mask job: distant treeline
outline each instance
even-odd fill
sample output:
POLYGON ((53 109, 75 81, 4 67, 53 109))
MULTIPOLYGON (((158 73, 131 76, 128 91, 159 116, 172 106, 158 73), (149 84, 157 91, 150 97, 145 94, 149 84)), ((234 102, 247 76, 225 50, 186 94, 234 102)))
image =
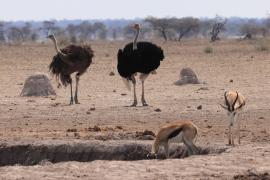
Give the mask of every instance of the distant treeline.
POLYGON ((14 22, 0 21, 0 43, 25 42, 29 41, 38 42, 42 42, 48 34, 55 34, 60 43, 64 43, 68 42, 77 43, 85 42, 95 40, 121 40, 133 38, 134 32, 132 28, 131 29, 133 23, 140 23, 142 26, 140 38, 145 39, 161 38, 167 41, 181 41, 181 39, 193 37, 200 38, 208 38, 212 41, 218 40, 222 37, 232 38, 234 37, 246 39, 250 39, 256 37, 263 37, 268 36, 270 27, 270 18, 255 19, 241 18, 224 18, 218 16, 214 18, 196 18, 192 17, 174 18, 162 18, 148 17, 144 19, 127 20, 123 19, 113 20, 62 20, 58 21, 54 20, 44 21, 31 21, 27 22, 21 21, 14 22))

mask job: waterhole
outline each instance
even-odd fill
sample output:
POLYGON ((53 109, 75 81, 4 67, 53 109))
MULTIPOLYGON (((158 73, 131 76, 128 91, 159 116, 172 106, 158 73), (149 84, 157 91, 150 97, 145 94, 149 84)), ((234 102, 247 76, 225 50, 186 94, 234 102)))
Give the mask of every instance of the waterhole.
MULTIPOLYGON (((13 165, 17 164, 29 166, 38 164, 43 161, 48 161, 52 163, 70 161, 87 162, 97 160, 119 160, 128 161, 141 160, 145 160, 149 159, 147 155, 148 155, 151 149, 151 141, 147 143, 143 142, 111 142, 107 141, 103 142, 102 141, 84 142, 52 142, 25 143, 7 144, 0 144, 0 166, 13 165)), ((185 146, 174 144, 170 144, 170 154, 171 158, 184 158, 188 156, 188 154, 185 146)), ((218 154, 224 152, 227 148, 203 147, 198 147, 199 151, 200 151, 199 155, 212 154, 218 154)), ((158 156, 160 159, 165 159, 162 147, 158 156)))

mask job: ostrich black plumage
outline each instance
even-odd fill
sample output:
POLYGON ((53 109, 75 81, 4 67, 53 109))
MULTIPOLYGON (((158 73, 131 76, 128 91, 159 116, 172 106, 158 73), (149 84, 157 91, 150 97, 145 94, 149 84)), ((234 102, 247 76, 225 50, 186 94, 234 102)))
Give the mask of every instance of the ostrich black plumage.
POLYGON ((134 101, 131 106, 137 106, 136 85, 136 79, 135 77, 137 73, 140 73, 139 79, 141 80, 142 84, 142 95, 141 99, 143 106, 147 106, 144 94, 144 82, 150 73, 155 73, 155 71, 160 65, 160 63, 164 58, 163 50, 155 44, 148 42, 138 42, 137 44, 137 40, 140 30, 140 25, 135 23, 134 28, 136 31, 136 35, 133 42, 126 45, 123 50, 119 48, 118 55, 118 63, 117 68, 120 75, 123 79, 128 88, 130 89, 130 80, 133 85, 134 97, 134 101))
POLYGON ((75 101, 76 104, 79 104, 78 97, 78 85, 80 76, 84 73, 85 73, 88 68, 92 62, 92 57, 93 59, 94 54, 90 46, 85 45, 83 46, 73 45, 69 45, 62 49, 61 50, 58 48, 57 41, 54 35, 49 35, 48 38, 52 40, 55 46, 55 49, 57 53, 53 58, 52 62, 49 66, 49 68, 52 74, 55 75, 56 79, 59 84, 59 78, 63 86, 71 85, 70 86, 71 96, 70 100, 70 104, 73 104, 73 100, 75 101), (76 75, 76 87, 75 92, 74 99, 73 98, 72 85, 72 81, 71 74, 75 72, 77 72, 76 75))

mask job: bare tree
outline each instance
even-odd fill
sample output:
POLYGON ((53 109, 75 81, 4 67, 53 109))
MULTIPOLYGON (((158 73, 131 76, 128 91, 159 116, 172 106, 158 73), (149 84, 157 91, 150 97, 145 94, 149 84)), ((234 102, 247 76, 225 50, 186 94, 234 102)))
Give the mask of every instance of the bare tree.
POLYGON ((75 25, 71 24, 69 24, 66 28, 69 38, 70 36, 70 41, 73 43, 77 43, 77 34, 79 30, 79 27, 75 25))
POLYGON ((32 29, 32 25, 28 22, 25 23, 25 24, 21 29, 23 40, 24 41, 31 40, 32 29))
POLYGON ((92 24, 87 21, 83 21, 80 25, 79 23, 78 29, 79 27, 79 37, 81 42, 83 42, 89 39, 91 40, 92 39, 91 35, 92 36, 94 29, 93 31, 93 27, 92 24))
POLYGON ((264 37, 268 34, 268 30, 265 26, 257 24, 254 22, 248 22, 250 23, 245 23, 247 24, 242 25, 240 29, 241 33, 244 37, 243 39, 252 39, 253 37, 258 35, 259 34, 264 37))
POLYGON ((55 21, 43 21, 43 28, 45 35, 51 34, 50 30, 51 31, 53 31, 55 27, 55 21))
POLYGON ((132 39, 134 36, 135 32, 133 28, 132 29, 133 25, 134 24, 129 24, 124 27, 123 28, 123 35, 125 39, 132 39))
POLYGON ((181 19, 176 18, 172 19, 172 27, 176 32, 178 36, 178 41, 179 41, 185 36, 193 31, 194 32, 198 31, 199 29, 199 19, 190 17, 185 17, 183 18, 179 18, 181 19))
POLYGON ((0 20, 0 41, 1 43, 5 43, 6 42, 5 35, 5 22, 1 22, 0 20))
POLYGON ((171 26, 171 18, 159 18, 149 17, 144 20, 149 23, 150 23, 154 30, 158 30, 166 42, 168 39, 167 32, 168 30, 171 26))
POLYGON ((263 23, 267 29, 270 29, 270 13, 268 13, 266 18, 263 23))
POLYGON ((258 34, 261 30, 261 28, 252 21, 249 21, 251 22, 242 25, 240 29, 241 33, 244 37, 243 39, 251 39, 258 34))
POLYGON ((112 30, 112 36, 113 40, 116 40, 117 38, 117 30, 118 29, 114 28, 112 30))
POLYGON ((93 32, 95 35, 97 39, 98 36, 98 39, 106 39, 107 37, 107 29, 105 25, 103 23, 99 22, 95 22, 93 25, 93 32))
POLYGON ((210 29, 212 28, 212 21, 207 19, 203 19, 205 20, 200 20, 199 29, 199 31, 203 37, 208 37, 210 33, 210 29))
POLYGON ((8 31, 8 39, 13 42, 20 42, 24 40, 23 38, 23 34, 21 29, 17 27, 13 26, 9 28, 8 31))
POLYGON ((270 25, 270 14, 268 14, 267 18, 264 20, 262 24, 263 24, 261 28, 261 30, 263 37, 267 37, 265 36, 269 35, 270 25))
POLYGON ((211 37, 211 42, 213 42, 217 40, 221 40, 220 39, 218 36, 220 32, 225 30, 225 25, 227 21, 227 19, 224 19, 218 16, 217 15, 214 21, 214 25, 213 23, 212 29, 210 33, 211 37))
POLYGON ((39 37, 38 33, 34 32, 31 34, 31 41, 35 42, 36 41, 37 41, 39 37))

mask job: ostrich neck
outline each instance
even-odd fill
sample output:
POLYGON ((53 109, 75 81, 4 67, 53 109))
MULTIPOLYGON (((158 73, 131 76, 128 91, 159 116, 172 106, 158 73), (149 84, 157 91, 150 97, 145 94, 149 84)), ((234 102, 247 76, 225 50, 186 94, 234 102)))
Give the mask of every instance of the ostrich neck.
POLYGON ((133 50, 137 50, 137 40, 139 33, 140 30, 138 28, 133 42, 133 50))
POLYGON ((62 56, 65 57, 66 57, 66 53, 65 55, 59 48, 57 44, 57 40, 54 38, 53 40, 56 52, 60 54, 61 56, 62 58, 62 56))
POLYGON ((72 64, 69 60, 67 55, 62 52, 59 48, 57 44, 57 40, 54 38, 53 37, 53 41, 55 48, 56 51, 59 55, 61 60, 67 64, 69 65, 73 65, 72 64))

